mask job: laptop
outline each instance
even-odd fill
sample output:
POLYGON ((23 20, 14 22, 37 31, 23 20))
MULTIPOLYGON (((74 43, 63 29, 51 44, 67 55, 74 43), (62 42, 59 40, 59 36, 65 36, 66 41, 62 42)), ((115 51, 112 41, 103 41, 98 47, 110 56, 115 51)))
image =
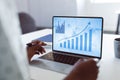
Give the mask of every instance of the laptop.
POLYGON ((72 65, 79 59, 84 58, 88 59, 89 58, 95 58, 99 60, 101 59, 102 55, 102 44, 103 26, 103 18, 101 17, 90 17, 72 16, 53 16, 52 21, 52 52, 49 53, 41 57, 42 59, 46 59, 55 61, 67 64, 71 64, 72 65))

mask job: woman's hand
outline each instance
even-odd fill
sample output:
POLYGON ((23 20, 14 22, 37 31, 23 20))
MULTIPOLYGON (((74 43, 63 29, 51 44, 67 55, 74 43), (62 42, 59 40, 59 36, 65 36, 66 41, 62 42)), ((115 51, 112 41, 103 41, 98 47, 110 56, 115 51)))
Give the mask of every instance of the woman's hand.
POLYGON ((96 80, 97 79, 98 71, 99 73, 98 68, 95 61, 92 59, 89 60, 80 62, 82 61, 80 60, 78 60, 75 64, 72 70, 64 80, 96 80))
POLYGON ((43 42, 38 40, 35 40, 27 44, 27 53, 29 62, 30 62, 32 57, 36 54, 41 54, 45 53, 45 49, 41 46, 45 46, 47 44, 43 42))

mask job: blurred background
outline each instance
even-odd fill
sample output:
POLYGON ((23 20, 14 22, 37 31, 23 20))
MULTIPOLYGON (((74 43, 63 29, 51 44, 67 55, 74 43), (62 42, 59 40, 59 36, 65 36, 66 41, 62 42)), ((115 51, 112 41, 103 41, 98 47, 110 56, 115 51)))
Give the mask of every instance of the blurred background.
POLYGON ((34 20, 37 27, 37 29, 50 28, 52 27, 52 16, 99 16, 104 18, 104 24, 103 28, 104 32, 109 33, 116 33, 116 31, 118 24, 118 16, 120 12, 120 0, 14 0, 16 1, 16 5, 19 13, 23 12, 29 14, 34 20))

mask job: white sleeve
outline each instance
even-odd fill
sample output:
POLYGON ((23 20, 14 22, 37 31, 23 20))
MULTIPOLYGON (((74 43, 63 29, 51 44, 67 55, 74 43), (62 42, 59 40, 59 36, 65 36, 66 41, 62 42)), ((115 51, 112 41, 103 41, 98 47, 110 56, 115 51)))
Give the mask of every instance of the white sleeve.
POLYGON ((31 80, 29 79, 28 64, 26 54, 26 52, 24 48, 23 47, 22 42, 20 37, 21 33, 21 32, 18 19, 14 3, 14 0, 0 0, 0 80, 31 80))

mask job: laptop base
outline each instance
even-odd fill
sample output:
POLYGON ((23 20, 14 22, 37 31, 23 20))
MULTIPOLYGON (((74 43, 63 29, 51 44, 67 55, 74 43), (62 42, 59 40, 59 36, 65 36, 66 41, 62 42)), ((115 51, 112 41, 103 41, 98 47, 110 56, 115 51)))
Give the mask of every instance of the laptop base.
MULTIPOLYGON (((79 59, 83 59, 83 57, 79 57, 75 56, 65 55, 54 52, 51 52, 39 58, 44 59, 45 59, 58 62, 66 64, 74 65, 79 59)), ((84 58, 85 58, 85 57, 84 56, 84 58)))

